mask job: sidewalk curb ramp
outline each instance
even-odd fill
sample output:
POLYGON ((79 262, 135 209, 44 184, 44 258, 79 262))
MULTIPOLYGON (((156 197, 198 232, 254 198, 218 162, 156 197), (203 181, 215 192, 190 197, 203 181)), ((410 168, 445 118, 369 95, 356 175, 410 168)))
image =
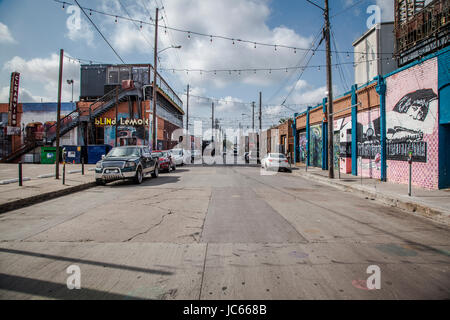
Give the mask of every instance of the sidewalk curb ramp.
POLYGON ((415 201, 412 199, 403 199, 400 197, 391 196, 385 193, 373 191, 368 189, 363 186, 353 186, 340 183, 339 180, 335 181, 330 181, 330 179, 316 174, 295 171, 295 175, 331 186, 346 192, 356 192, 372 200, 376 200, 393 207, 397 207, 414 214, 419 215, 440 223, 450 224, 450 212, 444 209, 435 207, 415 201))
POLYGON ((60 197, 96 186, 96 181, 93 182, 89 182, 55 191, 45 193, 29 197, 22 199, 15 200, 7 203, 0 204, 0 214, 10 211, 33 205, 60 197))

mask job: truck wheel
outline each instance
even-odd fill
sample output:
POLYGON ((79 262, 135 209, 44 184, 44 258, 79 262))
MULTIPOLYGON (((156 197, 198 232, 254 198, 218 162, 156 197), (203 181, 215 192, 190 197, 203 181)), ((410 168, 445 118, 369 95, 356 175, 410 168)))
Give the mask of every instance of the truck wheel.
POLYGON ((159 173, 158 167, 156 166, 154 170, 151 174, 152 178, 157 178, 159 173))
POLYGON ((135 181, 135 183, 140 184, 141 184, 143 180, 143 175, 141 166, 140 168, 139 166, 136 172, 135 181))
POLYGON ((105 181, 102 179, 96 179, 96 184, 100 186, 101 186, 105 185, 105 181))

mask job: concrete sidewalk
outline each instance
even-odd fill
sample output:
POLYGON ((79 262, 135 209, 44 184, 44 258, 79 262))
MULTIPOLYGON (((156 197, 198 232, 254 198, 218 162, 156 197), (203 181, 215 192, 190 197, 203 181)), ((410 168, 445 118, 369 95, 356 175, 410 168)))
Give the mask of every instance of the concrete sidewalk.
POLYGON ((450 224, 450 189, 436 190, 428 190, 412 186, 412 195, 408 197, 408 185, 389 183, 374 179, 357 177, 349 174, 340 173, 340 180, 338 177, 338 172, 335 172, 335 179, 328 179, 328 171, 313 167, 308 167, 307 172, 305 166, 297 165, 293 171, 294 174, 300 176, 319 182, 327 184, 348 192, 357 192, 373 200, 377 200, 389 205, 400 208, 445 224, 450 224))
POLYGON ((93 169, 95 165, 85 165, 85 172, 83 176, 81 173, 81 165, 73 164, 66 164, 66 177, 64 186, 62 183, 62 177, 63 165, 60 166, 60 180, 55 180, 55 165, 33 164, 23 164, 22 170, 23 172, 23 186, 19 186, 18 179, 18 164, 0 164, 0 213, 5 212, 51 199, 94 186, 94 173, 93 169))

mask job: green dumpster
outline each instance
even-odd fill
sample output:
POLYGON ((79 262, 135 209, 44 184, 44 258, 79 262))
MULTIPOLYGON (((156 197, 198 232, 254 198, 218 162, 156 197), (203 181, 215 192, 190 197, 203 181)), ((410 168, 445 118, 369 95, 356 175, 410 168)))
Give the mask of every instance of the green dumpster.
MULTIPOLYGON (((56 147, 41 147, 41 164, 54 164, 56 160, 56 147)), ((60 156, 60 160, 61 162, 61 158, 60 156)))

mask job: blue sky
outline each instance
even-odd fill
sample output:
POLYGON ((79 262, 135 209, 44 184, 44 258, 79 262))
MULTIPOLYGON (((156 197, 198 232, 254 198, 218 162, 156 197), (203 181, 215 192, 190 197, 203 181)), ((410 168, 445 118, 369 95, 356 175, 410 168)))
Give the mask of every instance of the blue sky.
MULTIPOLYGON (((1 0, 0 5, 0 102, 8 102, 10 72, 16 70, 21 72, 21 92, 19 98, 22 102, 45 101, 55 101, 57 92, 58 53, 62 47, 69 56, 119 64, 118 59, 86 18, 82 16, 80 28, 73 30, 68 29, 67 21, 72 16, 67 7, 50 0, 1 0)), ((320 10, 304 0, 208 0, 120 0, 132 17, 148 21, 148 11, 153 15, 155 6, 164 6, 163 17, 166 25, 183 29, 268 43, 276 43, 299 47, 310 47, 314 35, 318 33, 323 23, 323 17, 320 10)), ((263 103, 266 116, 264 125, 269 125, 277 116, 292 115, 293 111, 279 105, 296 85, 285 103, 299 105, 292 109, 302 111, 306 105, 320 101, 325 94, 325 68, 306 69, 298 83, 299 69, 288 73, 282 71, 219 75, 161 71, 176 92, 183 92, 187 84, 191 85, 193 95, 221 98, 228 102, 217 102, 217 116, 231 123, 238 120, 249 121, 242 113, 250 113, 251 107, 238 102, 257 101, 259 91, 263 92, 263 103)), ((302 56, 301 50, 294 54, 292 49, 255 48, 251 45, 233 44, 229 41, 216 39, 211 43, 209 38, 192 36, 189 40, 185 34, 174 32, 160 33, 159 48, 175 45, 183 45, 181 49, 170 49, 161 54, 161 67, 168 69, 176 68, 229 69, 290 67, 298 64, 302 56)), ((330 13, 338 51, 352 51, 352 42, 367 30, 366 21, 370 16, 366 12, 369 5, 376 4, 380 6, 384 21, 392 16, 392 0, 330 0, 330 13)), ((153 27, 144 25, 143 30, 127 21, 114 22, 114 18, 93 14, 92 18, 127 63, 153 63, 153 27)), ((81 5, 114 14, 127 16, 118 0, 79 0, 81 5)), ((351 64, 343 67, 346 82, 341 81, 336 68, 333 68, 335 94, 342 94, 353 82, 353 69, 351 64)), ((190 102, 192 119, 209 117, 210 101, 192 98, 190 102)), ((75 78, 75 92, 78 92, 79 65, 66 60, 64 66, 64 79, 75 78)), ((322 65, 326 62, 323 52, 316 52, 309 65, 322 65)), ((70 86, 64 83, 63 100, 70 101, 70 86)), ((353 57, 342 54, 340 59, 345 62, 351 62, 353 57)), ((323 0, 314 1, 323 7, 323 0)), ((319 48, 324 49, 324 42, 319 48)))

